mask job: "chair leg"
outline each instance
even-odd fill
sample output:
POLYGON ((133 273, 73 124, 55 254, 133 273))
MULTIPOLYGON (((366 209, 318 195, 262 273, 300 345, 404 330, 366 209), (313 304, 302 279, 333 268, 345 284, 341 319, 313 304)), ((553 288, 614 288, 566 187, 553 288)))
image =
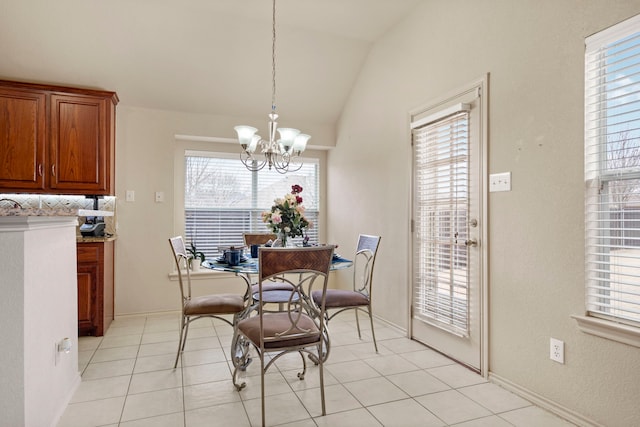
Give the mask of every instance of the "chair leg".
POLYGON ((186 343, 189 327, 190 323, 188 319, 187 319, 184 330, 184 336, 183 340, 182 347, 181 351, 183 352, 186 345, 186 343))
POLYGON ((358 333, 359 339, 363 339, 361 337, 361 333, 360 328, 358 314, 359 309, 357 308, 355 308, 355 312, 356 322, 358 333))
POLYGON ((183 342, 183 338, 185 327, 185 316, 182 316, 181 319, 180 332, 178 348, 176 357, 174 365, 174 370, 177 366, 177 364, 181 353, 184 347, 183 342))
POLYGON ((373 320, 372 309, 370 305, 368 308, 368 313, 370 318, 371 330, 372 335, 375 349, 376 353, 378 353, 378 349, 376 340, 374 327, 373 320))
POLYGON ((264 385, 265 380, 264 359, 264 355, 261 350, 260 358, 261 360, 261 406, 262 426, 264 427, 266 426, 265 407, 265 383, 264 385))
MULTIPOLYGON (((324 384, 324 371, 323 373, 324 366, 323 368, 324 363, 323 362, 324 358, 321 357, 319 360, 319 373, 321 397, 322 416, 326 415, 325 395, 324 384)), ((318 353, 321 354, 322 350, 322 342, 318 347, 318 353)))
POLYGON ((304 357, 304 355, 302 351, 300 351, 298 352, 301 357, 303 366, 303 368, 302 372, 298 372, 297 376, 300 380, 304 380, 304 379, 306 372, 306 361, 304 357))

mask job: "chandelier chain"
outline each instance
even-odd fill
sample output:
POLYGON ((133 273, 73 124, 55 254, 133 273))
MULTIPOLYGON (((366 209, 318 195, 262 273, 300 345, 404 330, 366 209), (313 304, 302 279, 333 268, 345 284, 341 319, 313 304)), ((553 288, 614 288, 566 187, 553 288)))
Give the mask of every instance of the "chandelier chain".
POLYGON ((276 0, 272 0, 272 94, 271 111, 269 115, 269 137, 265 139, 256 134, 258 128, 242 125, 234 127, 238 135, 238 140, 242 148, 240 159, 246 168, 255 173, 268 165, 269 170, 274 169, 279 173, 294 172, 301 169, 303 163, 300 154, 305 151, 307 142, 312 136, 300 132, 300 130, 291 128, 278 128, 276 109, 276 0), (276 131, 280 133, 280 138, 276 138, 276 131))
POLYGON ((272 22, 272 112, 275 112, 276 108, 275 98, 276 94, 276 62, 275 54, 276 44, 276 0, 273 0, 273 6, 272 11, 273 9, 272 22))

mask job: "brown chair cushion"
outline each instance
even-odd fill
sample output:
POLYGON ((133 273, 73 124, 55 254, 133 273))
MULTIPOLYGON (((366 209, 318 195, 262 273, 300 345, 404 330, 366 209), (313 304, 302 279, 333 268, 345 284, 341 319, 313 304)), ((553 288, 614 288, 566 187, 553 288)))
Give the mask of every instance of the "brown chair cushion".
MULTIPOLYGON (((290 315, 295 316, 297 313, 281 312, 276 313, 264 313, 263 317, 265 342, 265 349, 273 349, 285 346, 294 346, 318 343, 321 337, 318 327, 308 315, 302 314, 297 324, 298 328, 294 329, 287 335, 277 338, 276 334, 281 333, 292 326, 290 315), (308 334, 300 329, 311 330, 308 334), (296 333, 306 334, 301 336, 292 335, 296 333)), ((260 344, 260 316, 254 316, 243 320, 238 323, 238 329, 258 347, 260 344)))
POLYGON ((185 304, 184 311, 184 315, 227 314, 238 313, 244 309, 244 300, 243 296, 234 294, 215 294, 213 295, 209 295, 193 297, 185 304))
MULTIPOLYGON (((344 290, 327 289, 326 293, 325 308, 353 307, 354 306, 367 306, 369 303, 369 299, 364 295, 359 292, 344 290)), ((317 290, 312 292, 312 298, 319 307, 321 305, 322 291, 317 290)))
MULTIPOLYGON (((293 290, 294 287, 290 284, 285 282, 275 281, 269 281, 267 282, 263 282, 262 289, 263 287, 263 292, 274 290, 293 290)), ((257 283, 252 285, 252 294, 255 294, 259 292, 259 286, 257 283)))

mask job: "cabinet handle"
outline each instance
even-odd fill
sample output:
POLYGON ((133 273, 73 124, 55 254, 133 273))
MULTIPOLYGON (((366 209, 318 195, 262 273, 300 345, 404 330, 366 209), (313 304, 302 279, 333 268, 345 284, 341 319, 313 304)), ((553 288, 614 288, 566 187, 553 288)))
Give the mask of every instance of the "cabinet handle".
POLYGON ((43 166, 41 162, 39 165, 38 163, 38 174, 39 176, 43 176, 43 166))
POLYGON ((51 167, 51 172, 52 176, 56 177, 54 176, 56 176, 55 171, 55 165, 54 163, 51 167))

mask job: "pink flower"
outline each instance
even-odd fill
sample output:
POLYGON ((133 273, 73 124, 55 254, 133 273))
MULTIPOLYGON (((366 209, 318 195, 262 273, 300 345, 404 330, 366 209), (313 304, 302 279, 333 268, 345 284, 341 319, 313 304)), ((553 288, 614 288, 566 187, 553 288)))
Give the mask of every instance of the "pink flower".
POLYGON ((282 218, 280 214, 281 213, 273 213, 271 217, 271 221, 276 224, 278 224, 282 222, 282 218))

